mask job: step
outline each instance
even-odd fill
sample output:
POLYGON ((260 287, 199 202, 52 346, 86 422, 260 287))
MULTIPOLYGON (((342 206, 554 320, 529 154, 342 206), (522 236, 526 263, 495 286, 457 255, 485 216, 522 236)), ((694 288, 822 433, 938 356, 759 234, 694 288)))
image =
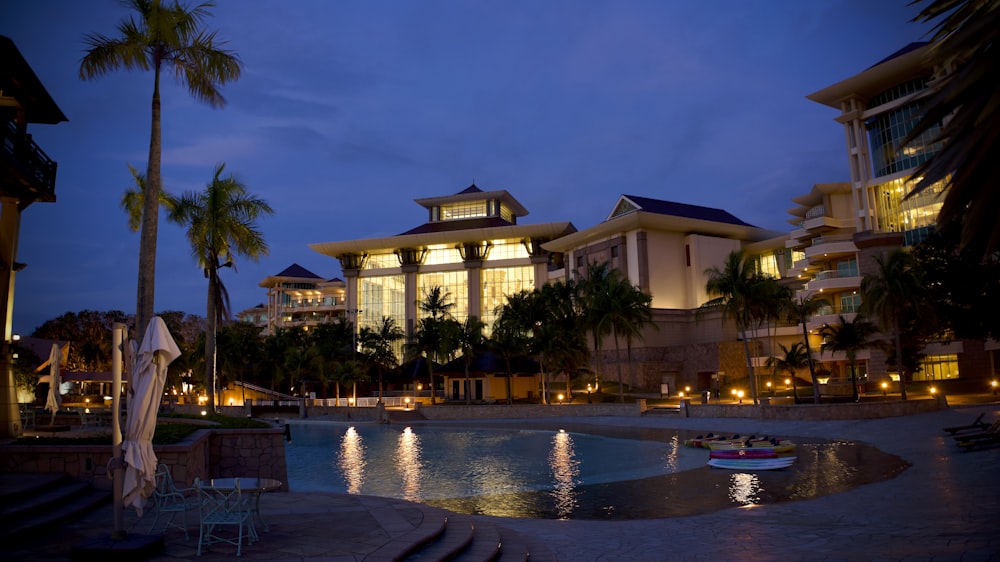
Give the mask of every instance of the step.
POLYGON ((86 483, 73 481, 67 478, 67 480, 53 482, 51 486, 34 489, 30 495, 25 495, 13 501, 5 502, 0 508, 0 525, 7 526, 37 514, 50 512, 58 509, 66 502, 90 490, 91 486, 86 483))
POLYGON ((432 542, 425 545, 404 559, 408 562, 440 561, 453 560, 471 546, 476 532, 476 527, 470 516, 458 514, 448 514, 444 532, 432 542))
POLYGON ((499 559, 501 555, 502 541, 501 533, 495 525, 482 521, 475 522, 474 535, 472 543, 456 557, 452 559, 456 562, 493 562, 499 559))
POLYGON ((107 491, 96 490, 88 488, 81 493, 75 492, 56 507, 50 510, 40 513, 36 513, 12 523, 7 524, 0 528, 0 541, 17 542, 37 535, 44 532, 51 532, 52 528, 61 524, 78 519, 93 512, 97 508, 108 505, 112 500, 112 494, 107 491))
POLYGON ((426 545, 432 543, 445 532, 447 520, 447 512, 430 508, 426 508, 424 512, 424 518, 416 528, 390 541, 365 557, 364 562, 394 562, 402 560, 426 545))
POLYGON ((70 481, 69 475, 65 473, 26 473, 24 474, 0 474, 0 504, 5 506, 20 501, 24 498, 36 496, 39 491, 55 487, 57 483, 70 481))

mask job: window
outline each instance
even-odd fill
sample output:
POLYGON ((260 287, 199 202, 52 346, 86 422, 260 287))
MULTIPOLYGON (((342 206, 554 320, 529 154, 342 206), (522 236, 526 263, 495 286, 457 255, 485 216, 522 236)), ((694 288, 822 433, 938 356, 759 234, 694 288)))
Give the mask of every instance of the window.
POLYGON ((610 247, 610 253, 612 258, 617 258, 619 254, 619 247, 617 245, 610 247))
POLYGON ((959 369, 958 365, 957 354, 950 354, 948 355, 933 355, 925 357, 920 364, 920 370, 912 376, 915 381, 922 380, 926 381, 935 380, 945 380, 959 378, 959 369))
POLYGON ((525 290, 530 291, 534 289, 534 268, 530 266, 488 269, 483 269, 481 273, 481 303, 480 320, 486 324, 484 335, 489 335, 496 317, 495 310, 507 302, 507 297, 525 290))

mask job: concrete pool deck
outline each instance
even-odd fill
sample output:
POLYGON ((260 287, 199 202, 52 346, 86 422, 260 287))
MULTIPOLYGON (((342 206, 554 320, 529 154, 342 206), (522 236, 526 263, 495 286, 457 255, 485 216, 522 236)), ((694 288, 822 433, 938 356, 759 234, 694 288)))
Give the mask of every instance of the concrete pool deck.
MULTIPOLYGON (((897 477, 817 499, 731 509, 698 516, 643 520, 602 521, 518 519, 474 516, 470 519, 496 527, 528 545, 534 560, 591 561, 696 560, 1000 560, 1000 447, 965 452, 959 449, 941 428, 969 423, 983 411, 987 420, 1000 419, 1000 403, 957 406, 928 414, 868 420, 781 422, 734 418, 682 418, 676 415, 588 418, 586 423, 671 429, 798 436, 861 441, 898 456, 913 465, 897 477)), ((272 525, 259 542, 243 548, 243 558, 251 560, 329 560, 336 561, 385 560, 420 533, 421 526, 446 514, 442 510, 397 500, 335 494, 292 494, 267 494, 261 501, 262 516, 272 525)), ((73 547, 110 532, 113 511, 109 506, 52 533, 21 545, 5 546, 5 559, 68 560, 73 547)), ((228 560, 234 558, 235 547, 217 546, 197 558, 197 516, 189 518, 190 541, 178 529, 167 532, 165 551, 150 560, 228 560)), ((135 513, 126 511, 126 525, 135 524, 135 513)))

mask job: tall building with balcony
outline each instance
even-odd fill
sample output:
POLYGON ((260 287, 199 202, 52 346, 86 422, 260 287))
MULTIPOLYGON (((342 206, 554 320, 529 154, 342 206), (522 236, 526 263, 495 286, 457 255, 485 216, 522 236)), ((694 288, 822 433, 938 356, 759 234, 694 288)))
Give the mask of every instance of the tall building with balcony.
POLYGON ((0 385, 0 437, 12 437, 22 434, 13 379, 11 350, 13 301, 16 273, 25 266, 17 261, 18 242, 22 213, 32 202, 56 202, 55 185, 57 164, 34 142, 27 129, 29 124, 55 124, 68 121, 13 42, 8 37, 0 36, 0 166, 0 266, 0 323, 5 331, 0 347, 0 374, 4 379, 0 385))
POLYGON ((266 304, 241 311, 237 316, 240 320, 249 322, 260 327, 265 335, 269 335, 282 328, 303 327, 307 329, 322 323, 343 320, 348 313, 348 308, 345 304, 345 282, 337 277, 327 280, 297 264, 293 264, 277 274, 266 277, 258 286, 267 289, 267 299, 266 304))
MULTIPOLYGON (((942 185, 936 185, 911 198, 905 198, 916 181, 910 178, 917 167, 934 155, 939 127, 931 127, 916 140, 904 146, 903 142, 917 121, 936 77, 948 70, 933 66, 927 57, 929 43, 912 43, 863 71, 808 95, 808 99, 840 111, 836 120, 843 128, 850 182, 845 184, 816 185, 810 193, 793 200, 800 206, 790 211, 794 228, 787 244, 797 256, 791 273, 806 283, 799 295, 815 294, 831 302, 831 307, 810 321, 811 329, 828 322, 834 325, 841 312, 850 321, 861 302, 858 292, 862 275, 875 271, 875 257, 901 246, 910 246, 923 240, 933 227, 942 202, 942 185)), ((925 357, 915 380, 936 380, 955 379, 966 373, 988 376, 1000 365, 996 343, 977 341, 932 342, 923 349, 925 357)), ((873 379, 899 378, 895 373, 887 373, 884 352, 874 347, 860 353, 859 373, 873 379)), ((846 356, 826 353, 819 358, 835 374, 846 374, 846 356)))

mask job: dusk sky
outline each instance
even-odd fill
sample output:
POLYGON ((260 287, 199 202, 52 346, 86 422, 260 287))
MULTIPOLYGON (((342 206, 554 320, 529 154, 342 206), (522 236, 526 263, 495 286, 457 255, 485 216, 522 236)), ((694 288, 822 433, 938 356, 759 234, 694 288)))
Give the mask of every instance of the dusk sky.
MULTIPOLYGON (((257 263, 243 259, 221 272, 235 312, 265 301, 259 282, 295 262, 325 278, 342 277, 338 261, 310 250, 307 244, 395 235, 426 222, 427 214, 413 199, 458 193, 474 182, 484 190, 506 189, 530 211, 520 224, 568 221, 581 230, 604 220, 621 193, 725 209, 750 224, 787 232, 791 198, 809 191, 813 184, 849 180, 842 127, 834 121, 838 112, 805 99, 807 95, 861 71, 913 41, 926 40, 929 27, 909 22, 919 10, 907 0, 503 1, 303 1, 221 0, 207 23, 245 62, 243 77, 222 89, 229 105, 215 110, 195 100, 164 72, 162 94, 164 187, 173 193, 203 189, 220 161, 276 212, 260 224, 271 251, 257 263)), ((131 13, 116 0, 38 0, 0 3, 0 34, 10 37, 69 120, 62 124, 28 126, 36 141, 58 165, 55 204, 34 203, 23 212, 18 260, 28 266, 16 276, 14 331, 27 335, 50 318, 87 309, 135 312, 139 234, 130 232, 118 201, 132 180, 127 165, 146 170, 153 74, 121 71, 86 82, 78 77, 86 33, 116 36, 116 25, 131 13)), ((160 219, 155 308, 205 315, 207 288, 181 227, 160 219)))

